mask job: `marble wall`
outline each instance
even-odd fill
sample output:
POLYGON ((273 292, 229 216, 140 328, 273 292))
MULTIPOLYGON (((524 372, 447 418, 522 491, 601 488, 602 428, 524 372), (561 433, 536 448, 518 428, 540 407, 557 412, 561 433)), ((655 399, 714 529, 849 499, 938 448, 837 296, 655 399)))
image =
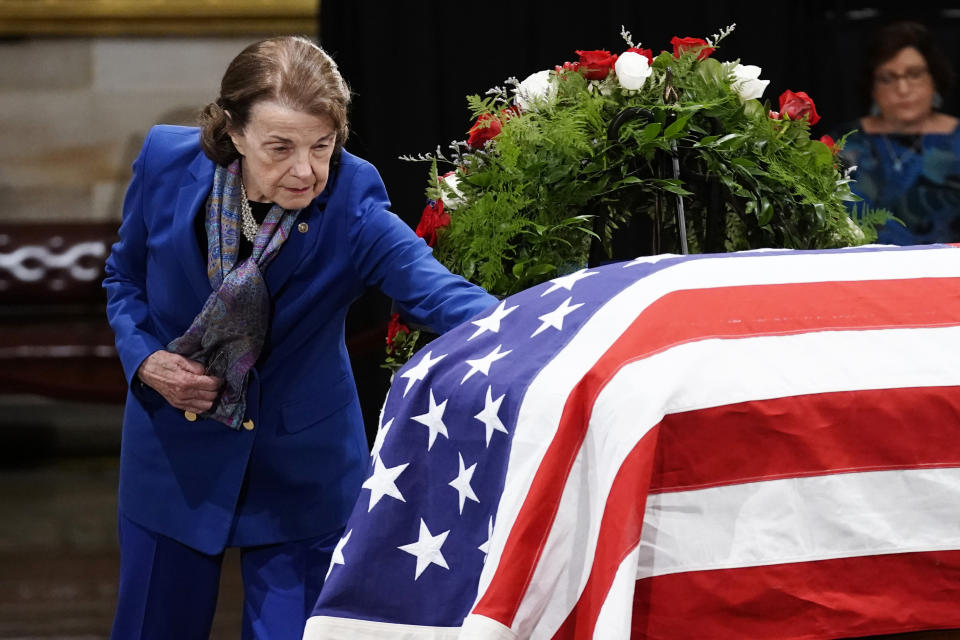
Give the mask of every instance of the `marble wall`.
POLYGON ((256 37, 192 38, 34 38, 0 40, 0 222, 92 222, 120 220, 122 200, 132 165, 148 128, 156 123, 193 124, 198 110, 215 98, 222 73, 233 56, 256 37))

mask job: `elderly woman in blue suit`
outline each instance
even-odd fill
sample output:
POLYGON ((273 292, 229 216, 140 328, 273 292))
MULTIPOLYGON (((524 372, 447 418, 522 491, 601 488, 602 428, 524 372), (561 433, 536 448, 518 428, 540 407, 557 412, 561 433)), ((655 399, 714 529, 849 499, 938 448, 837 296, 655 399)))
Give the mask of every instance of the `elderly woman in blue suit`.
POLYGON ((224 74, 219 99, 205 109, 200 128, 157 126, 148 132, 125 199, 120 236, 107 262, 107 311, 130 387, 124 415, 119 496, 121 571, 113 638, 208 638, 215 609, 222 555, 226 547, 240 547, 244 583, 243 638, 298 639, 325 577, 330 556, 360 489, 369 456, 358 401, 344 342, 344 321, 349 306, 368 286, 377 286, 417 321, 442 333, 490 306, 496 299, 440 266, 425 243, 390 211, 384 186, 374 167, 344 150, 349 92, 330 56, 305 38, 281 37, 255 43, 236 56, 224 74))

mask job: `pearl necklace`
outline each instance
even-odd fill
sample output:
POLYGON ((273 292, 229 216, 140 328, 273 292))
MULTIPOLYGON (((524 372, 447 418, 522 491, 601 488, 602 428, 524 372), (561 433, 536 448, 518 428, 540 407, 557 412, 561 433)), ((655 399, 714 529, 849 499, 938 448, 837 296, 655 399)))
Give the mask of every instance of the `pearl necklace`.
POLYGON ((253 215, 245 190, 242 179, 240 185, 242 198, 241 205, 241 227, 243 235, 249 242, 254 243, 256 237, 259 231, 259 225, 253 215))

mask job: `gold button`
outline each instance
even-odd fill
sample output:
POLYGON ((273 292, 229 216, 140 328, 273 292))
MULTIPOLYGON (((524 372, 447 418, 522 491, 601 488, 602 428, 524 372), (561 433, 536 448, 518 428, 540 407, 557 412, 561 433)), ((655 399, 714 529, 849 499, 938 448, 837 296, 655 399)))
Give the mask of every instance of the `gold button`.
POLYGON ((248 420, 242 423, 243 428, 249 431, 254 429, 254 423, 252 419, 248 419, 248 420))
POLYGON ((185 411, 184 414, 185 419, 191 422, 196 421, 197 419, 197 414, 193 412, 187 411, 185 411))
POLYGON ((298 231, 302 233, 306 233, 309 229, 309 225, 305 222, 300 222, 298 225, 298 231))

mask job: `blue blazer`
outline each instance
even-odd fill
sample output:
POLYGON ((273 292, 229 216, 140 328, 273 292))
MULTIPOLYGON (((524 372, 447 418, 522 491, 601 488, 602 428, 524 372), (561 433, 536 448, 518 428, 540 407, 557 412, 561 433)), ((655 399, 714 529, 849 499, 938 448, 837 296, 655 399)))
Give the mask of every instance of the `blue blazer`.
POLYGON ((130 388, 124 413, 119 492, 119 512, 139 524, 211 555, 229 546, 261 545, 318 536, 343 526, 359 493, 369 458, 357 394, 344 341, 344 322, 349 305, 369 286, 379 287, 417 321, 443 333, 492 305, 496 300, 481 289, 450 273, 434 259, 430 248, 390 211, 385 188, 374 166, 344 151, 323 193, 301 212, 292 233, 264 274, 274 308, 265 347, 249 379, 247 415, 255 428, 235 431, 213 420, 190 421, 134 375, 144 359, 185 331, 212 291, 206 275, 206 257, 197 243, 194 222, 211 189, 215 165, 201 151, 197 128, 159 126, 152 128, 133 167, 133 176, 124 201, 123 222, 106 266, 107 313, 130 388))

